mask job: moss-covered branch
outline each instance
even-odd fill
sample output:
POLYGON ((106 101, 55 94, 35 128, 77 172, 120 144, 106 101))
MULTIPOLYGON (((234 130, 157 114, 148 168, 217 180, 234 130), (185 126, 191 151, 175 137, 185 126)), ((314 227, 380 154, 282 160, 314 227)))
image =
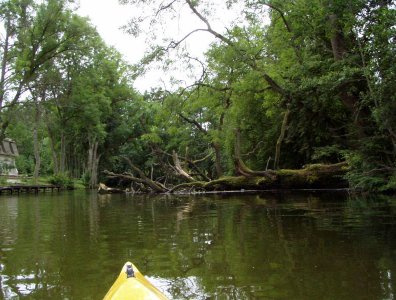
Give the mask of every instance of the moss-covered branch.
POLYGON ((223 177, 219 179, 208 182, 192 182, 179 185, 170 190, 170 192, 175 192, 182 189, 191 189, 195 187, 199 189, 208 191, 221 190, 239 190, 243 189, 250 190, 287 189, 314 189, 327 188, 331 189, 348 187, 348 184, 344 177, 348 169, 347 163, 340 163, 329 165, 317 164, 308 166, 303 169, 295 170, 284 169, 271 172, 271 176, 263 176, 258 175, 254 176, 249 176, 223 177))
POLYGON ((347 164, 344 162, 342 163, 328 165, 320 164, 309 165, 302 169, 297 170, 287 169, 283 169, 264 174, 256 173, 256 175, 250 174, 247 176, 234 176, 222 177, 218 179, 207 182, 201 181, 195 181, 180 184, 171 188, 167 187, 159 188, 159 184, 154 184, 146 178, 136 178, 129 174, 116 174, 106 171, 104 172, 107 176, 112 178, 117 177, 134 182, 142 183, 150 187, 153 193, 174 193, 182 191, 187 192, 198 191, 221 191, 244 190, 297 189, 335 189, 348 187, 348 184, 344 177, 349 168, 347 164))

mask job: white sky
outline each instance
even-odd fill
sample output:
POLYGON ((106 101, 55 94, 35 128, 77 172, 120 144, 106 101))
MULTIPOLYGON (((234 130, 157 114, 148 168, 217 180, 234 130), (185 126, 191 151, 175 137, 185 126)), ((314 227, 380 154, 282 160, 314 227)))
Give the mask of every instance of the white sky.
MULTIPOLYGON (((117 0, 80 0, 80 5, 78 12, 80 15, 89 17, 92 23, 97 29, 99 33, 108 45, 114 46, 117 50, 121 52, 126 60, 131 63, 137 63, 143 56, 147 47, 144 36, 137 38, 122 31, 120 27, 127 24, 129 19, 133 16, 134 13, 138 13, 136 8, 129 5, 120 5, 117 0)), ((170 76, 179 77, 178 79, 187 79, 188 76, 181 71, 171 74, 156 69, 147 72, 145 76, 136 80, 134 84, 135 88, 142 92, 156 86, 160 86, 170 88, 170 76)), ((190 52, 194 52, 194 55, 202 57, 202 53, 207 49, 209 45, 215 39, 207 33, 200 33, 189 39, 187 46, 190 48, 190 52)), ((179 36, 184 34, 187 30, 195 28, 204 28, 201 21, 197 18, 191 15, 181 21, 181 18, 167 26, 174 28, 168 28, 164 31, 177 32, 179 36)), ((166 35, 168 32, 160 33, 166 35)))
MULTIPOLYGON (((126 60, 131 63, 137 63, 143 56, 148 47, 144 36, 137 38, 122 31, 120 27, 127 24, 130 19, 133 15, 141 15, 147 13, 147 11, 141 12, 138 8, 131 5, 120 5, 117 0, 80 0, 80 6, 78 13, 83 16, 88 16, 93 24, 107 44, 113 46, 121 52, 126 60)), ((153 68, 142 77, 137 79, 134 83, 134 87, 142 92, 151 88, 160 86, 167 89, 172 89, 171 82, 171 77, 184 82, 184 85, 192 84, 193 79, 187 75, 186 66, 180 64, 175 66, 177 70, 165 72, 161 70, 153 68)), ((192 14, 188 7, 186 5, 179 7, 180 11, 176 12, 177 17, 166 23, 162 29, 158 28, 156 34, 159 38, 170 37, 179 38, 194 29, 206 27, 202 21, 192 14)), ((233 22, 239 23, 238 19, 242 16, 240 10, 237 6, 235 11, 230 11, 225 8, 225 0, 214 1, 207 10, 211 11, 213 16, 210 21, 215 30, 221 32, 233 22)), ((199 32, 190 37, 183 45, 192 56, 202 59, 204 53, 215 39, 213 36, 208 33, 199 32)), ((197 71, 195 77, 199 77, 201 68, 197 66, 197 71)))
MULTIPOLYGON (((118 0, 80 0, 80 5, 78 12, 80 15, 89 17, 92 23, 97 29, 99 33, 108 45, 113 46, 121 53, 128 62, 135 63, 143 56, 145 49, 145 45, 142 39, 137 39, 123 32, 120 27, 126 24, 131 14, 128 11, 130 7, 119 5, 118 0)), ((143 91, 150 88, 152 83, 136 81, 134 85, 138 90, 143 91)))

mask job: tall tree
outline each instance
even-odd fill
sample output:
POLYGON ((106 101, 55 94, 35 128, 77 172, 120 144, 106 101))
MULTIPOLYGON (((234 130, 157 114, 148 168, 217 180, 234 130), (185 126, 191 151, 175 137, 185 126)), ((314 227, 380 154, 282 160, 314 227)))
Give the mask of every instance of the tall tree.
POLYGON ((9 124, 7 114, 16 106, 27 91, 29 85, 37 76, 47 63, 69 51, 78 51, 78 43, 85 38, 87 31, 86 21, 71 12, 67 7, 67 1, 59 0, 51 0, 38 4, 33 1, 10 0, 1 2, 0 11, 0 16, 5 29, 5 34, 1 44, 2 64, 0 83, 0 137, 4 137, 5 131, 9 124))

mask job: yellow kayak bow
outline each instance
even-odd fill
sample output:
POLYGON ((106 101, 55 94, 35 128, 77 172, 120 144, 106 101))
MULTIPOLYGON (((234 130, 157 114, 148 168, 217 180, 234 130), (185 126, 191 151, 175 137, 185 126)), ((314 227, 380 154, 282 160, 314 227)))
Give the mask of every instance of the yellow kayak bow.
POLYGON ((131 262, 127 262, 123 267, 118 277, 110 289, 105 296, 104 300, 161 300, 168 300, 158 289, 149 282, 131 262))

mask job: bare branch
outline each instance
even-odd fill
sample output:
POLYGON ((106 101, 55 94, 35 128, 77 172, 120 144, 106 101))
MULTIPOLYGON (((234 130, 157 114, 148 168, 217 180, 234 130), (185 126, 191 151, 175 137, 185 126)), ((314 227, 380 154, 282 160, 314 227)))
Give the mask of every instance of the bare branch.
POLYGON ((179 174, 184 178, 191 182, 197 181, 193 178, 193 177, 186 172, 181 166, 180 160, 179 160, 177 152, 173 150, 172 159, 173 157, 174 166, 177 173, 179 174))
POLYGON ((203 158, 192 161, 192 163, 196 164, 197 163, 204 161, 209 158, 213 155, 213 152, 208 153, 204 158, 203 156, 203 158))
POLYGON ((242 154, 241 155, 241 156, 248 157, 254 153, 256 152, 259 147, 263 142, 264 141, 261 141, 257 143, 253 149, 254 150, 249 151, 248 153, 242 154))
POLYGON ((190 119, 182 114, 183 113, 178 113, 179 116, 184 120, 189 123, 193 125, 199 130, 205 134, 208 134, 207 130, 204 129, 201 124, 199 124, 196 120, 190 119))
POLYGON ((187 34, 181 39, 177 41, 171 41, 167 47, 165 48, 161 48, 164 50, 162 51, 167 51, 167 50, 176 48, 177 47, 190 36, 195 33, 201 31, 207 32, 209 30, 205 29, 201 29, 199 28, 192 31, 187 34))
POLYGON ((191 0, 185 0, 188 5, 195 15, 205 23, 207 27, 207 31, 214 35, 214 36, 218 38, 224 42, 230 45, 233 45, 233 42, 229 39, 223 35, 213 30, 209 22, 203 15, 198 12, 191 0))
POLYGON ((291 33, 292 32, 290 24, 288 23, 283 12, 277 7, 272 4, 270 4, 266 2, 262 3, 262 4, 267 6, 272 9, 277 11, 281 17, 286 28, 289 33, 291 33))
MULTIPOLYGON (((204 180, 209 181, 211 181, 211 177, 210 179, 204 172, 203 173, 200 169, 196 164, 205 160, 209 158, 213 155, 213 152, 210 152, 209 154, 202 158, 195 160, 191 160, 185 157, 179 156, 178 157, 182 159, 192 167, 197 173, 197 175, 201 176, 204 180)), ((168 153, 164 151, 159 148, 158 148, 154 150, 154 151, 165 155, 173 158, 173 155, 168 153)), ((171 165, 169 166, 173 169, 176 169, 171 165)))
POLYGON ((156 16, 157 16, 163 11, 168 9, 172 7, 175 2, 177 2, 177 0, 174 0, 169 3, 164 5, 163 3, 160 4, 160 8, 157 11, 155 15, 156 16))
POLYGON ((127 161, 129 165, 134 171, 138 173, 141 178, 141 180, 144 182, 141 182, 147 185, 155 191, 157 192, 161 192, 163 193, 168 191, 168 190, 165 186, 158 182, 156 182, 147 177, 142 170, 137 167, 132 163, 130 159, 124 156, 122 157, 127 161))
POLYGON ((231 87, 227 86, 221 87, 216 87, 212 85, 207 84, 198 82, 197 82, 190 86, 191 87, 195 86, 202 87, 206 87, 216 91, 223 92, 231 90, 231 87))

